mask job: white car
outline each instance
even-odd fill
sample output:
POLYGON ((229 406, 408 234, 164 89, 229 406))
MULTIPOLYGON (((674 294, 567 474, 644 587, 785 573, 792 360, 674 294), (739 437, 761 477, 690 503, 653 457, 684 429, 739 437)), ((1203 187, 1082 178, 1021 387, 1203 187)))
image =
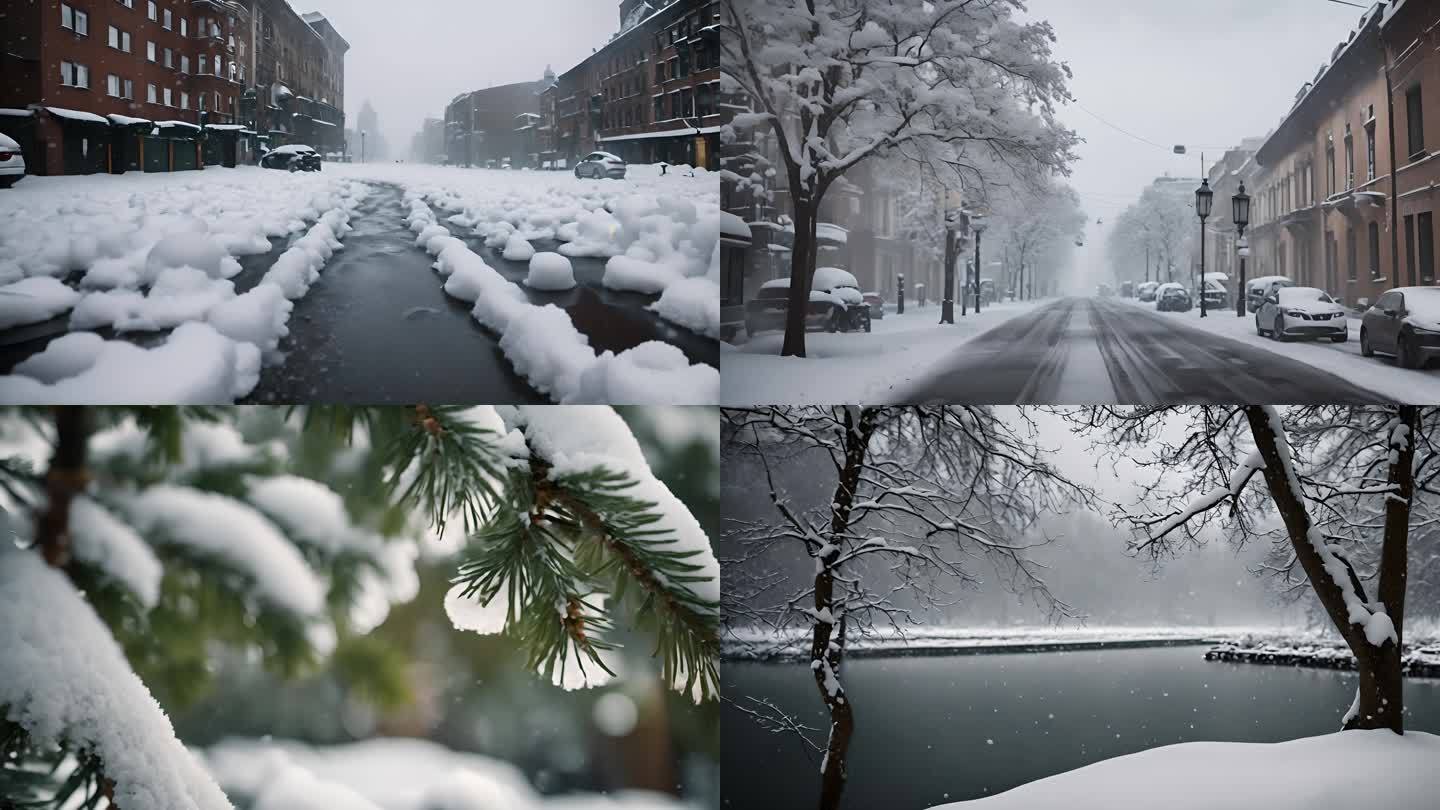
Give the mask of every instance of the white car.
POLYGON ((19 143, 0 132, 0 189, 11 187, 26 174, 26 165, 19 143))
POLYGON ((624 179, 626 175, 627 167, 623 159, 611 153, 597 151, 591 153, 576 164, 573 171, 576 177, 624 179))
POLYGON ((1313 287, 1278 286, 1262 299, 1255 315, 1257 334, 1283 341, 1295 337, 1327 337, 1336 343, 1348 341, 1348 320, 1345 310, 1324 291, 1313 287))

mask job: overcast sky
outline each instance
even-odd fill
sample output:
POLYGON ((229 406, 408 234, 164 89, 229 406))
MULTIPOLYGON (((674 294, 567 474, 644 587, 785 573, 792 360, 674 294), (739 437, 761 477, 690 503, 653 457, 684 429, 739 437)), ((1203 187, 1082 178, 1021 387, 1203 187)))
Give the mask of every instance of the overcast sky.
POLYGON ((346 59, 346 115, 350 126, 367 97, 376 109, 393 157, 408 157, 409 142, 427 115, 442 117, 445 104, 461 92, 514 82, 539 80, 548 63, 560 74, 606 42, 619 26, 619 0, 334 0, 289 0, 298 14, 317 10, 327 16, 351 46, 346 59))
MULTIPOLYGON (((1356 25, 1363 10, 1323 0, 1083 0, 1028 0, 1031 15, 1052 21, 1058 38, 1055 54, 1075 72, 1070 88, 1077 102, 1064 109, 1061 119, 1084 138, 1070 182, 1079 193, 1091 220, 1086 249, 1077 252, 1077 263, 1103 263, 1103 232, 1094 222, 1118 214, 1153 178, 1165 174, 1199 177, 1201 147, 1226 147, 1273 129, 1303 83, 1311 79, 1337 43, 1356 25), (1161 147, 1145 144, 1099 121, 1095 116, 1161 147), (1185 156, 1173 155, 1169 148, 1176 143, 1190 147, 1185 156)), ((1207 162, 1220 157, 1221 149, 1205 149, 1207 162)))

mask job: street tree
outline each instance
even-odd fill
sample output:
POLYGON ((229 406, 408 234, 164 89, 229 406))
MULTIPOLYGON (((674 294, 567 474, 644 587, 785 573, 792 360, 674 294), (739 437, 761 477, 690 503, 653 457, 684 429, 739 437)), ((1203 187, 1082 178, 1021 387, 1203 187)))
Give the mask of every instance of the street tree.
POLYGON ((1057 280, 1058 272, 1073 249, 1075 237, 1083 231, 1086 217, 1077 194, 1068 185, 1049 183, 1039 187, 1010 187, 995 194, 991 228, 986 237, 986 244, 994 245, 1010 275, 1018 299, 1033 298, 1038 281, 1041 289, 1057 280))
POLYGON ((287 677, 342 658, 352 679, 385 660, 373 639, 346 647, 417 590, 415 539, 457 521, 470 538, 444 606, 456 628, 509 636, 536 673, 567 689, 603 684, 611 677, 617 621, 650 632, 665 683, 699 701, 717 697, 719 570, 707 538, 694 517, 651 472, 632 433, 614 410, 600 407, 474 408, 416 406, 412 408, 206 408, 58 408, 0 411, 0 521, 18 542, 0 543, 0 793, 28 808, 92 807, 229 809, 230 802, 177 738, 155 695, 171 705, 206 680, 213 648, 234 648, 287 677))
POLYGON ((1119 513, 1119 521, 1136 529, 1133 551, 1161 558, 1204 540, 1203 527, 1216 523, 1234 543, 1268 542, 1273 558, 1264 568, 1286 587, 1305 584, 1355 657, 1359 678, 1355 701, 1342 719, 1344 729, 1386 728, 1403 734, 1402 649, 1411 526, 1433 524, 1440 456, 1429 437, 1440 427, 1440 414, 1413 406, 1331 406, 1308 407, 1244 406, 1190 408, 1099 408, 1073 414, 1072 419, 1144 470, 1153 471, 1142 496, 1143 511, 1119 513))
MULTIPOLYGON (((989 564, 1000 584, 1060 616, 1073 615, 1073 608, 1049 590, 1042 567, 1027 555, 1049 538, 1027 539, 1034 520, 1044 512, 1093 499, 1090 489, 1063 476, 1044 460, 1032 427, 1015 411, 976 407, 778 407, 724 411, 722 461, 760 479, 773 513, 769 517, 732 521, 731 548, 740 550, 725 561, 727 627, 762 628, 777 638, 796 638, 792 631, 803 630, 808 640, 808 658, 816 688, 831 721, 825 746, 809 743, 822 753, 820 809, 838 808, 846 780, 847 757, 857 719, 842 677, 849 642, 884 628, 901 634, 916 614, 947 601, 947 588, 979 585, 979 561, 989 564), (827 472, 821 486, 831 494, 823 503, 807 506, 792 499, 784 479, 817 466, 827 472), (770 567, 777 555, 810 562, 799 581, 770 567)), ((803 725, 762 701, 750 706, 728 699, 772 729, 796 731, 808 742, 803 725)))
MULTIPOLYGON (((1174 182, 1152 185, 1146 188, 1138 201, 1129 206, 1116 218, 1106 246, 1112 262, 1116 267, 1132 267, 1144 261, 1141 256, 1152 257, 1157 264, 1167 269, 1166 281, 1173 281, 1176 268, 1180 269, 1184 278, 1184 263, 1188 262, 1189 252, 1198 224, 1189 196, 1193 189, 1174 182)), ((1154 280, 1161 280, 1158 268, 1154 280)))
POLYGON ((1049 23, 1020 21, 1021 0, 722 0, 722 67, 727 85, 748 98, 754 111, 736 114, 728 127, 742 131, 762 126, 774 133, 780 165, 794 210, 788 313, 782 355, 805 356, 804 312, 817 255, 816 228, 821 204, 834 183, 857 166, 905 147, 924 145, 926 154, 975 187, 994 181, 982 168, 998 162, 1006 166, 1005 182, 1015 177, 1036 180, 1067 171, 1077 137, 1054 119, 1056 105, 1068 99, 1069 68, 1052 58, 1053 31, 1049 23))

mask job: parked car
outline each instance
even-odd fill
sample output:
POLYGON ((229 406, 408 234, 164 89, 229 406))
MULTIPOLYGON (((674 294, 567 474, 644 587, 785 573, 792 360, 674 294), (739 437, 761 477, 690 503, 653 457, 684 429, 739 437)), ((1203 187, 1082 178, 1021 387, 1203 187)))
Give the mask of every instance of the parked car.
POLYGON ((1190 293, 1181 284, 1174 282, 1169 282, 1158 286, 1155 292, 1157 311, 1165 311, 1186 312, 1192 309, 1193 303, 1190 293))
POLYGON ((0 189, 11 187, 25 175, 26 166, 21 148, 17 142, 0 132, 0 189))
POLYGON ((1294 282, 1289 277, 1280 275, 1251 278, 1246 284, 1246 302, 1247 312, 1256 313, 1262 300, 1277 288, 1284 286, 1295 286, 1294 282))
POLYGON ((1097 297, 1106 298, 1112 297, 1113 293, 1113 289, 1109 283, 1103 283, 1097 286, 1097 297))
POLYGON ((577 178, 600 178, 625 179, 627 167, 623 159, 611 153, 597 151, 591 153, 577 163, 574 168, 574 173, 577 178))
POLYGON ((260 165, 265 168, 287 170, 292 172, 301 171, 321 171, 322 163, 320 155, 311 147, 298 144, 290 144, 277 147, 265 153, 260 160, 260 165))
POLYGON ((1126 298, 1131 298, 1135 297, 1135 282, 1127 280, 1121 283, 1120 292, 1121 297, 1126 298))
POLYGON ((1344 308, 1321 289, 1310 287, 1280 286, 1263 299, 1255 315, 1257 334, 1283 341, 1295 337, 1327 337, 1333 342, 1340 343, 1348 340, 1348 320, 1344 308))
POLYGON ((1210 272, 1204 274, 1204 298, 1207 309, 1218 309, 1227 308, 1231 305, 1228 299, 1228 289, 1229 277, 1224 273, 1210 272))
POLYGON ((1137 297, 1140 302, 1154 302, 1156 299, 1156 291, 1159 285, 1159 282, 1147 281, 1140 283, 1137 287, 1137 297))
POLYGON ((863 298, 870 309, 870 317, 873 319, 883 319, 885 315, 885 300, 882 294, 878 292, 873 291, 863 293, 863 298))
POLYGON ((980 297, 983 304, 989 305, 997 302, 997 288, 994 280, 989 278, 982 278, 980 282, 980 297))
POLYGON ((1361 354, 1368 357, 1377 352, 1394 355, 1399 365, 1406 368, 1423 368, 1431 360, 1440 355, 1440 287, 1405 287, 1388 290, 1363 314, 1360 336, 1361 354))
MULTIPOLYGON (((816 269, 812 282, 805 322, 807 331, 871 331, 871 311, 853 275, 840 268, 822 267, 816 269)), ((769 330, 784 330, 788 310, 789 278, 782 278, 765 282, 752 300, 746 303, 746 331, 752 335, 769 330)))

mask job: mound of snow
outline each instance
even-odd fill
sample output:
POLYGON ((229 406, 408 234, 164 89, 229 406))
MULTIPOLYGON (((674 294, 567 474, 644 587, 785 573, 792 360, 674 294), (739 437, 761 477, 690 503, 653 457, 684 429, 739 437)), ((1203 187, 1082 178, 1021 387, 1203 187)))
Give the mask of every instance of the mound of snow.
POLYGON ((1267 810, 1351 810, 1358 807, 1383 807, 1389 810, 1428 810, 1440 793, 1440 773, 1433 765, 1440 753, 1440 736, 1410 730, 1401 737, 1387 730, 1356 730, 1277 743, 1194 742, 1165 746, 1111 759, 1021 786, 992 797, 937 806, 951 810, 1071 810, 1212 810, 1223 807, 1263 808, 1267 810))
POLYGON ((80 298, 80 294, 55 278, 44 276, 37 276, 0 286, 0 330, 45 321, 72 308, 80 298))
POLYGON ((511 234, 507 238, 503 252, 503 258, 513 261, 528 261, 537 253, 529 241, 523 238, 518 234, 511 234))
POLYGON ((578 391, 566 402, 625 404, 677 404, 697 402, 719 402, 720 374, 718 369, 704 364, 691 365, 680 348, 658 341, 648 341, 616 355, 608 351, 600 355, 581 375, 578 391))
POLYGON ((707 277, 691 277, 674 282, 665 288, 659 300, 648 308, 665 319, 703 335, 718 339, 720 323, 720 292, 718 283, 707 277))
POLYGON ((62 336, 50 342, 44 351, 31 356, 17 365, 14 370, 15 374, 27 376, 46 384, 52 384, 62 379, 80 374, 90 368, 106 343, 100 336, 89 332, 77 332, 62 336))
POLYGON ((229 278, 240 272, 240 264, 229 255, 220 243, 204 231, 189 229, 173 232, 163 237, 151 248, 146 260, 146 275, 150 280, 158 277, 162 270, 171 268, 188 267, 203 271, 212 278, 229 278))
POLYGON ((530 259, 526 285, 534 289, 549 291, 558 291, 572 289, 576 284, 572 266, 569 259, 559 253, 541 252, 533 255, 530 259))

